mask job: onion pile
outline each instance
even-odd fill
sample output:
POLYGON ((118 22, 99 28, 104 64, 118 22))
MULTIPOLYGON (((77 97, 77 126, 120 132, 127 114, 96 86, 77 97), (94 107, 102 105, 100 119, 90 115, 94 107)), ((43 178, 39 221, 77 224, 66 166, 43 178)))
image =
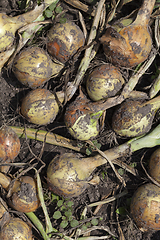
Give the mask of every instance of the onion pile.
POLYGON ((21 51, 19 55, 17 55, 14 61, 13 67, 13 71, 18 80, 23 84, 30 87, 31 88, 36 88, 42 85, 53 77, 57 76, 62 69, 63 68, 63 64, 58 63, 51 60, 50 56, 48 55, 46 51, 41 48, 37 47, 31 47, 21 51))
POLYGON ((74 22, 70 21, 67 20, 65 23, 58 23, 52 27, 49 31, 47 35, 48 40, 47 45, 47 47, 49 54, 58 60, 62 63, 64 63, 72 56, 76 53, 79 48, 83 46, 85 41, 83 33, 81 30, 74 22))
POLYGON ((103 65, 96 67, 88 77, 87 79, 86 86, 87 92, 90 98, 94 101, 103 100, 110 97, 115 96, 120 90, 125 81, 124 80, 118 68, 117 68, 110 64, 103 64, 103 65))
MULTIPOLYGON (((24 98, 22 101, 21 108, 21 114, 30 122, 35 124, 44 125, 51 123, 55 119, 57 115, 59 110, 59 106, 54 95, 49 90, 43 89, 34 89, 36 90, 31 90, 24 98)), ((64 99, 64 93, 62 92, 57 93, 57 95, 60 102, 62 103, 64 99)))
POLYGON ((119 106, 118 106, 113 115, 112 120, 112 127, 115 132, 121 136, 130 137, 136 137, 148 132, 151 129, 153 120, 156 112, 160 106, 160 96, 157 97, 149 101, 134 100, 130 99, 124 102, 119 106))
POLYGON ((116 65, 130 68, 135 66, 146 60, 148 56, 151 51, 152 45, 152 39, 149 30, 148 24, 153 8, 155 4, 155 0, 144 0, 142 5, 137 14, 137 16, 134 22, 118 31, 114 26, 107 26, 105 34, 99 39, 103 45, 104 51, 106 55, 114 65, 116 65))

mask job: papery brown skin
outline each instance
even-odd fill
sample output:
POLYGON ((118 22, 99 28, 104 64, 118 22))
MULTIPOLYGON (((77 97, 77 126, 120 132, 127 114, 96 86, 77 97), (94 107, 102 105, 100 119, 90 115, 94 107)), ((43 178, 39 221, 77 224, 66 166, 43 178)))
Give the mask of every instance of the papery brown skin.
POLYGON ((47 35, 48 40, 47 45, 47 49, 50 55, 52 56, 62 63, 64 63, 69 60, 69 58, 75 54, 79 48, 83 46, 85 41, 83 33, 81 30, 74 22, 70 21, 67 20, 65 23, 58 23, 52 27, 49 31, 47 35))
POLYGON ((148 167, 150 176, 159 183, 160 183, 160 148, 158 148, 158 149, 154 151, 150 158, 148 167))
POLYGON ((102 64, 102 65, 95 68, 93 70, 87 79, 86 86, 87 92, 90 98, 94 101, 103 100, 116 95, 121 88, 125 81, 124 80, 118 68, 108 63, 109 64, 102 64))
POLYGON ((13 162, 15 158, 16 158, 20 151, 20 141, 16 133, 11 128, 7 126, 3 126, 0 130, 0 162, 3 163, 8 163, 13 162))
POLYGON ((155 185, 151 183, 149 183, 141 186, 136 190, 132 197, 130 209, 131 215, 133 218, 136 224, 140 230, 144 231, 153 230, 160 230, 160 188, 155 185))
POLYGON ((103 45, 104 51, 106 55, 111 62, 112 64, 123 67, 131 68, 137 65, 146 60, 148 56, 151 51, 152 45, 152 41, 148 28, 143 26, 132 25, 123 29, 118 33, 113 27, 109 27, 107 28, 105 33, 101 38, 100 40, 103 45))
POLYGON ((10 206, 16 210, 20 212, 22 212, 26 213, 35 211, 40 205, 40 203, 38 195, 37 186, 36 182, 32 177, 28 176, 22 176, 15 184, 13 187, 13 189, 11 197, 9 199, 10 206))
POLYGON ((28 223, 26 223, 19 218, 11 218, 10 221, 3 226, 0 233, 0 239, 3 240, 33 240, 32 236, 32 232, 31 227, 26 224, 28 223))
POLYGON ((100 39, 100 41, 103 45, 104 51, 107 57, 112 64, 123 67, 127 68, 131 68, 141 63, 147 59, 152 48, 152 39, 149 30, 148 22, 149 23, 150 16, 154 8, 155 0, 143 0, 143 3, 137 14, 135 21, 131 24, 117 31, 116 28, 114 30, 114 25, 110 26, 108 25, 104 34, 100 39))

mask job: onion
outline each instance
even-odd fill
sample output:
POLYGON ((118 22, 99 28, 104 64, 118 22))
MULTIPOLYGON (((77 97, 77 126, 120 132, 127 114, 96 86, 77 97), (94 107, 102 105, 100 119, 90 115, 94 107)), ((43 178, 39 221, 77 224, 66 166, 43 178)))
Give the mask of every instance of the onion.
POLYGON ((79 48, 83 46, 85 41, 83 33, 81 30, 74 22, 70 21, 67 20, 65 23, 58 23, 52 27, 49 31, 47 35, 48 39, 47 46, 48 52, 55 58, 61 62, 64 63, 72 56, 76 53, 79 48))
POLYGON ((154 151, 150 158, 149 165, 149 172, 150 176, 154 179, 159 183, 160 183, 160 148, 158 148, 158 149, 154 151))
POLYGON ((32 231, 31 229, 25 222, 18 218, 11 218, 8 223, 7 223, 1 228, 0 237, 1 240, 32 240, 32 231))
POLYGON ((34 211, 39 207, 40 203, 38 196, 37 187, 36 181, 31 177, 29 176, 22 176, 20 179, 15 182, 12 190, 12 194, 9 200, 11 207, 20 212, 24 212, 25 213, 34 211))
POLYGON ((124 80, 120 72, 117 68, 110 64, 103 64, 103 65, 96 67, 89 76, 87 80, 86 85, 87 92, 90 98, 94 101, 96 101, 108 98, 116 95, 122 87, 123 83, 124 85, 124 80))
MULTIPOLYGON (((83 193, 86 188, 92 182, 88 180, 90 175, 94 170, 97 167, 101 165, 106 163, 106 159, 100 155, 93 156, 95 157, 82 158, 77 154, 69 153, 65 153, 52 159, 47 169, 47 178, 49 189, 55 193, 64 197, 74 197, 78 196, 83 193)), ((132 139, 125 143, 119 146, 105 151, 104 153, 107 159, 120 166, 123 163, 118 163, 115 159, 124 155, 128 152, 131 153, 140 149, 149 147, 153 147, 160 144, 160 125, 158 125, 153 131, 148 134, 137 139, 132 139)))
POLYGON ((136 224, 142 231, 153 230, 160 230, 160 188, 155 185, 151 183, 149 183, 143 185, 139 187, 133 195, 130 208, 131 214, 136 224))
POLYGON ((160 106, 160 96, 157 97, 149 101, 144 102, 140 100, 127 100, 124 102, 119 106, 118 106, 113 115, 112 120, 112 127, 115 132, 121 136, 130 137, 136 137, 148 132, 151 128, 154 117, 156 112, 160 106))
POLYGON ((151 50, 152 46, 152 40, 151 36, 149 32, 148 25, 149 19, 153 9, 155 2, 155 0, 144 0, 142 5, 138 12, 137 16, 134 22, 118 31, 114 28, 114 24, 113 26, 108 26, 105 33, 100 39, 100 40, 103 45, 104 51, 106 55, 114 65, 117 65, 125 67, 133 67, 139 64, 145 60, 146 60, 151 50))
MULTIPOLYGON (((53 121, 57 115, 59 110, 59 107, 55 97, 49 90, 41 89, 34 89, 36 90, 31 90, 25 97, 22 101, 21 108, 21 114, 30 122, 36 124, 45 125, 50 123, 53 122, 53 121)), ((62 103, 64 99, 64 93, 59 92, 58 94, 57 92, 57 96, 60 102, 62 103)))
POLYGON ((102 111, 100 110, 96 111, 96 103, 95 105, 95 109, 93 109, 94 107, 92 102, 86 98, 82 91, 81 91, 79 96, 77 97, 75 101, 70 104, 67 108, 65 113, 64 120, 68 130, 73 137, 80 140, 88 140, 95 137, 99 134, 99 119, 103 112, 103 109, 102 111))
MULTIPOLYGON (((13 162, 15 158, 16 158, 20 151, 20 141, 17 135, 12 128, 11 128, 7 126, 2 126, 0 130, 0 162, 3 163, 8 163, 13 162)), ((0 171, 5 172, 7 172, 9 168, 8 166, 0 166, 0 171)))
POLYGON ((40 86, 46 82, 52 77, 53 77, 57 76, 60 71, 62 70, 63 66, 63 65, 52 61, 46 51, 41 48, 37 47, 32 47, 24 50, 18 55, 16 57, 14 61, 13 67, 13 71, 18 80, 23 84, 30 87, 31 88, 35 88, 40 86))
POLYGON ((5 13, 0 13, 0 52, 4 51, 5 50, 10 47, 13 43, 15 38, 15 34, 18 29, 34 21, 43 11, 45 7, 44 4, 39 5, 41 6, 36 6, 34 10, 31 11, 18 16, 12 17, 7 16, 5 13))

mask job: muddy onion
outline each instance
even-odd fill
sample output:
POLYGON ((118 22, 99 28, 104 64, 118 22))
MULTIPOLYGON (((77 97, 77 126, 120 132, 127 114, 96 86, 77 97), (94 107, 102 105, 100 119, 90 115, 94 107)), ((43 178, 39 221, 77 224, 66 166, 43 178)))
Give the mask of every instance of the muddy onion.
POLYGON ((148 27, 149 29, 148 24, 155 2, 155 0, 144 0, 142 6, 139 10, 136 18, 134 22, 127 26, 123 28, 118 31, 117 30, 114 26, 108 26, 105 33, 101 38, 100 40, 103 45, 104 51, 106 55, 114 65, 117 65, 125 67, 133 67, 139 64, 145 60, 146 60, 151 50, 152 46, 152 39, 148 27))
POLYGON ((37 47, 30 47, 32 48, 27 48, 21 52, 16 57, 14 61, 13 67, 13 71, 17 79, 23 84, 30 87, 31 88, 36 88, 42 85, 46 82, 53 76, 53 77, 57 75, 61 70, 63 67, 63 65, 56 62, 53 62, 47 52, 41 48, 37 47))
MULTIPOLYGON (((0 130, 0 162, 3 163, 8 163, 13 162, 15 158, 16 158, 20 151, 20 141, 16 133, 11 128, 7 126, 2 126, 0 130)), ((8 166, 1 166, 0 169, 1 171, 6 172, 8 168, 8 166)))
POLYGON ((34 211, 39 207, 40 203, 37 190, 37 186, 36 182, 32 177, 28 176, 23 176, 15 182, 12 190, 12 194, 10 198, 9 197, 9 202, 10 206, 20 212, 25 212, 25 213, 34 211))
MULTIPOLYGON (((55 118, 57 115, 59 110, 59 106, 54 95, 49 90, 41 89, 34 89, 36 90, 31 90, 24 98, 22 101, 21 108, 21 114, 30 122, 35 124, 44 125, 51 123, 55 118)), ((57 94, 58 98, 60 102, 63 102, 64 98, 64 94, 62 93, 57 94)))
POLYGON ((151 183, 149 183, 143 185, 139 187, 133 195, 132 197, 131 204, 130 208, 131 214, 136 224, 142 231, 153 230, 160 230, 160 188, 155 185, 151 183))
POLYGON ((95 112, 89 107, 93 104, 86 98, 84 94, 81 92, 79 96, 75 99, 75 101, 70 104, 66 109, 65 116, 64 114, 64 119, 66 126, 70 133, 73 137, 79 140, 88 140, 95 137, 99 134, 99 119, 104 111, 99 111, 95 112))
POLYGON ((121 105, 117 107, 113 115, 112 120, 112 127, 115 132, 121 136, 130 137, 136 137, 148 132, 151 128, 154 117, 156 112, 160 106, 160 96, 157 97, 149 101, 144 102, 140 100, 135 100, 129 99, 122 103, 121 104, 121 105))
POLYGON ((150 176, 154 179, 159 183, 160 183, 160 148, 158 148, 158 149, 154 151, 150 158, 149 165, 149 172, 150 176))
POLYGON ((25 222, 18 218, 10 218, 9 222, 5 223, 1 229, 0 234, 0 239, 3 240, 32 240, 32 232, 31 227, 28 226, 25 222))
POLYGON ((123 83, 124 85, 124 80, 120 72, 117 68, 110 64, 103 64, 103 65, 96 67, 92 72, 87 79, 86 84, 86 86, 87 92, 90 98, 94 101, 96 101, 108 98, 109 97, 115 96, 122 87, 123 83))
POLYGON ((51 55, 58 60, 63 63, 65 63, 71 56, 75 54, 80 47, 83 46, 85 41, 83 33, 81 30, 74 22, 70 21, 67 20, 65 23, 58 23, 52 27, 49 31, 47 35, 48 40, 47 44, 47 48, 50 55, 51 55))
POLYGON ((47 169, 47 178, 49 189, 51 190, 58 195, 65 197, 75 197, 80 195, 87 187, 91 181, 89 183, 88 179, 90 175, 96 167, 100 165, 100 161, 98 162, 93 161, 95 160, 88 159, 83 158, 83 161, 82 159, 78 157, 78 155, 70 153, 65 153, 55 157, 50 163, 47 169))

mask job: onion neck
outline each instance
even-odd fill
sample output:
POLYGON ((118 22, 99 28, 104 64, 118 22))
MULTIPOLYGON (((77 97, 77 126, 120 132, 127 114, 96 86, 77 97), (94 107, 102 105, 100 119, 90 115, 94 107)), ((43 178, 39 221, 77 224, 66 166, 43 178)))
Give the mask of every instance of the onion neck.
POLYGON ((151 105, 151 110, 153 111, 157 111, 160 107, 160 96, 156 97, 155 98, 148 101, 143 104, 142 103, 142 108, 144 106, 151 105))
MULTIPOLYGON (((123 144, 116 147, 112 148, 105 151, 104 152, 104 153, 109 160, 111 161, 116 159, 122 156, 127 153, 130 149, 130 144, 128 144, 128 142, 123 144)), ((107 160, 99 154, 93 157, 89 157, 85 159, 87 164, 87 161, 90 165, 91 167, 92 165, 93 170, 97 167, 107 163, 107 160)))
POLYGON ((134 23, 137 24, 143 25, 147 25, 149 21, 151 13, 152 13, 155 3, 156 0, 144 0, 142 5, 137 14, 137 15, 136 19, 134 23))

